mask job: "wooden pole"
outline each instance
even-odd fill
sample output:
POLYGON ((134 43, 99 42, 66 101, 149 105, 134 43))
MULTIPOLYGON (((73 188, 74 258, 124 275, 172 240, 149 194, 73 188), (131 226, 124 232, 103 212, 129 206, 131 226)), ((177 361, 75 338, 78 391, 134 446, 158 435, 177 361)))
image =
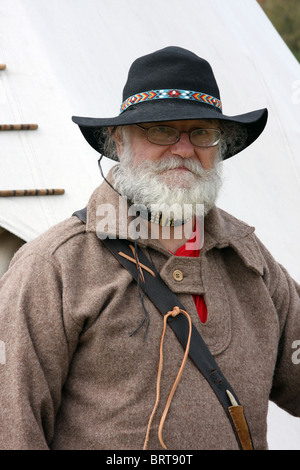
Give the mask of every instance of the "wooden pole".
POLYGON ((61 195, 65 193, 65 189, 25 189, 23 190, 1 190, 0 193, 0 197, 11 197, 30 196, 38 196, 57 195, 61 195))
POLYGON ((0 124, 0 131, 6 131, 25 130, 35 130, 39 127, 38 126, 37 124, 0 124))
POLYGON ((1 64, 0 62, 0 70, 5 70, 6 68, 6 64, 1 64))

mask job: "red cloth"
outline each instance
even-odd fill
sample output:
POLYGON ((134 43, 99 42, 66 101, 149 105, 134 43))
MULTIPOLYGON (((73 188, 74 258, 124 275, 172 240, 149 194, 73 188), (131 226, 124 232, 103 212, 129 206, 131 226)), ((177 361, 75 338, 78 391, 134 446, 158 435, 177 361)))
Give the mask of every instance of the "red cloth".
MULTIPOLYGON (((207 309, 203 296, 199 295, 193 295, 193 297, 197 310, 200 319, 203 324, 207 321, 207 309)), ((199 257, 200 249, 190 249, 191 247, 187 248, 187 244, 186 244, 177 249, 175 255, 178 256, 199 257)), ((194 235, 187 243, 191 243, 196 240, 196 235, 194 235)), ((200 232, 197 226, 196 225, 197 236, 200 236, 200 232)))

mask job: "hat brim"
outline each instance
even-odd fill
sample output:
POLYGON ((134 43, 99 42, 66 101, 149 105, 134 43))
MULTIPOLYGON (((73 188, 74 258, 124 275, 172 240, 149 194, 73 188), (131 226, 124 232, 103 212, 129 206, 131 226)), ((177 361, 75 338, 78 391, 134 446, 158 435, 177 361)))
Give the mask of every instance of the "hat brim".
POLYGON ((217 119, 221 121, 237 123, 244 127, 247 131, 247 138, 242 147, 237 151, 231 151, 229 146, 224 158, 225 160, 240 152, 246 148, 254 142, 264 130, 268 116, 268 112, 266 108, 249 112, 244 114, 233 116, 227 116, 223 114, 218 110, 208 105, 176 100, 161 100, 150 103, 145 102, 129 108, 124 112, 116 117, 110 118, 98 118, 74 116, 72 118, 73 122, 77 124, 88 143, 99 153, 104 154, 104 142, 101 138, 101 129, 109 127, 130 125, 154 122, 163 122, 185 120, 217 119))

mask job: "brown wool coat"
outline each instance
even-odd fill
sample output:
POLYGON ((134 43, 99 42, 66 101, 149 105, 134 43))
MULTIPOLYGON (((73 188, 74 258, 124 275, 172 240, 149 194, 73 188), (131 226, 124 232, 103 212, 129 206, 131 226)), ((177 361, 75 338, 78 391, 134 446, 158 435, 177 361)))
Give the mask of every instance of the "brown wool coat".
MULTIPOLYGON (((133 336, 129 335, 141 322, 143 313, 136 285, 130 275, 106 249, 95 233, 97 207, 104 202, 118 204, 116 195, 105 183, 92 195, 88 208, 87 227, 75 217, 71 217, 20 249, 0 283, 0 341, 5 342, 5 357, 2 349, 0 368, 0 449, 142 449, 148 421, 154 405, 162 323, 161 315, 146 297, 145 304, 150 314, 150 326, 145 342, 143 329, 133 336)), ((179 296, 244 407, 256 449, 266 449, 266 421, 269 398, 295 416, 300 416, 300 364, 292 363, 293 342, 300 339, 300 289, 257 239, 252 228, 215 207, 206 218, 204 245, 199 258, 180 258, 169 253, 155 240, 140 240, 140 245, 151 259, 165 281, 179 296), (200 323, 191 294, 204 294, 208 310, 207 324, 200 323), (181 282, 174 281, 172 274, 175 269, 180 269, 184 276, 181 282)), ((222 449, 238 449, 237 443, 227 416, 207 383, 192 362, 188 360, 165 422, 163 437, 168 450, 222 449)), ((153 422, 148 449, 161 449, 157 436, 157 427, 169 393, 183 358, 183 350, 169 327, 165 339, 160 403, 153 422)))

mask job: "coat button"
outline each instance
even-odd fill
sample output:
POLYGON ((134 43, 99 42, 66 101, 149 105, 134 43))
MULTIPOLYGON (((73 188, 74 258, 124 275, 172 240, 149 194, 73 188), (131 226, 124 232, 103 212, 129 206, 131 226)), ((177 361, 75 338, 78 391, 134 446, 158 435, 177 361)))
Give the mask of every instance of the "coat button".
POLYGON ((173 276, 174 280, 178 282, 182 281, 183 277, 183 274, 181 270, 176 269, 176 270, 173 271, 173 276))

